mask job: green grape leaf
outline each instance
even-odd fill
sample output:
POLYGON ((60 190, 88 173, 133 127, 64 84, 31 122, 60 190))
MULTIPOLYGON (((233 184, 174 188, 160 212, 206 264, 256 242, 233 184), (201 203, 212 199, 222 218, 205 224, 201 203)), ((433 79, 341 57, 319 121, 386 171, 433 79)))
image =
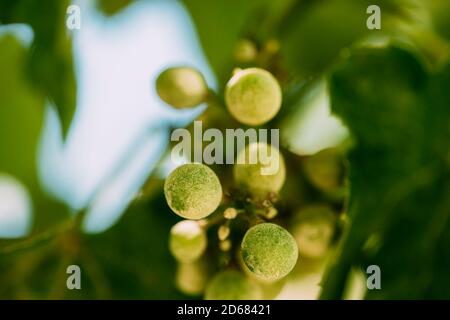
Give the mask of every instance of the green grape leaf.
POLYGON ((310 1, 298 1, 288 12, 278 26, 278 35, 281 45, 281 53, 288 70, 301 79, 317 76, 332 66, 344 49, 349 48, 356 42, 363 39, 367 36, 373 36, 387 34, 397 27, 392 22, 396 19, 408 19, 404 9, 410 0, 391 1, 387 0, 363 0, 357 1, 349 0, 310 1), (378 5, 382 13, 381 30, 371 30, 367 28, 366 22, 370 15, 365 12, 370 5, 378 5))
POLYGON ((33 28, 34 36, 32 47, 27 57, 27 65, 28 81, 45 97, 55 105, 62 125, 63 135, 67 135, 76 107, 76 83, 73 65, 71 37, 66 27, 66 11, 70 1, 50 1, 45 3, 29 1, 20 1, 8 2, 2 1, 0 5, 0 22, 5 24, 18 23, 25 23, 33 28), (42 14, 45 10, 46 19, 42 19, 42 14))
MULTIPOLYGON (((367 298, 409 298, 414 299, 427 297, 440 289, 432 288, 433 269, 442 270, 445 263, 448 271, 448 259, 435 259, 442 253, 435 251, 441 246, 440 237, 445 242, 444 229, 450 213, 450 175, 448 159, 450 148, 450 108, 450 96, 448 90, 450 67, 437 75, 429 76, 415 56, 402 49, 391 47, 375 49, 367 48, 357 50, 337 67, 331 75, 330 86, 333 111, 343 119, 355 138, 356 145, 349 155, 349 167, 350 196, 348 206, 350 227, 344 239, 338 256, 325 277, 322 298, 341 298, 347 276, 352 266, 359 266, 365 270, 368 265, 375 264, 381 268, 382 290, 369 290, 367 298)), ((449 283, 440 283, 441 288, 448 288, 449 283)))

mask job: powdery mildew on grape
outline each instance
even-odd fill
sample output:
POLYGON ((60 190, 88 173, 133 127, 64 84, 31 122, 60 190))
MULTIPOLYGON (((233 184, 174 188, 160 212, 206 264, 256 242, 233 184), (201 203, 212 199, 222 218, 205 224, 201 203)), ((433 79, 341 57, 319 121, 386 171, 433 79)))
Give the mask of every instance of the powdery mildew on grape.
POLYGON ((294 267, 297 261, 298 255, 298 249, 294 238, 290 235, 288 231, 277 225, 270 223, 262 223, 250 228, 245 235, 241 245, 243 261, 248 268, 252 272, 258 277, 265 280, 274 281, 282 278, 288 274, 294 267))
POLYGON ((164 187, 165 196, 168 204, 173 211, 182 217, 189 219, 201 219, 211 214, 220 204, 222 197, 222 190, 220 182, 215 173, 209 168, 202 164, 185 164, 175 169, 166 180, 164 187))
POLYGON ((277 114, 281 106, 282 96, 280 85, 273 75, 267 71, 259 68, 249 68, 236 72, 226 86, 225 98, 228 109, 234 118, 243 123, 249 125, 260 125, 269 121, 277 114))

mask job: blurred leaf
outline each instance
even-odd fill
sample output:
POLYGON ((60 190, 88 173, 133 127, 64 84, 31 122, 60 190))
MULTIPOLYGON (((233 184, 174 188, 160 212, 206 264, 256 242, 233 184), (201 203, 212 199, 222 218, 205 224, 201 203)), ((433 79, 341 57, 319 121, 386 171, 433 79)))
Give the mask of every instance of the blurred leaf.
POLYGON ((38 214, 34 216, 34 231, 36 232, 46 227, 50 224, 57 223, 68 211, 61 205, 50 199, 42 192, 37 175, 37 148, 43 121, 44 98, 31 88, 29 82, 26 81, 25 63, 27 58, 27 51, 13 35, 6 35, 0 38, 0 68, 3 72, 0 81, 0 172, 5 172, 13 176, 26 186, 31 195, 33 208, 38 214))
POLYGON ((400 0, 396 1, 384 0, 362 0, 358 1, 350 0, 306 0, 298 1, 289 11, 279 25, 278 36, 281 43, 281 51, 288 70, 298 77, 306 78, 319 75, 334 64, 343 50, 350 47, 356 42, 367 36, 387 34, 398 27, 392 28, 391 19, 407 19, 408 17, 403 9, 410 5, 411 0, 400 0), (378 5, 382 13, 382 30, 369 30, 365 24, 369 16, 366 12, 369 5, 378 5))
POLYGON ((450 41, 450 21, 449 17, 450 7, 450 2, 447 0, 430 0, 425 3, 430 8, 432 17, 433 25, 437 32, 449 41, 450 41))
POLYGON ((70 35, 66 27, 66 10, 70 3, 69 1, 52 0, 44 3, 35 1, 0 1, 0 22, 5 24, 16 23, 24 23, 30 25, 34 32, 34 38, 31 50, 27 58, 29 82, 56 106, 62 125, 64 137, 67 135, 76 107, 76 84, 74 70, 70 35), (42 12, 45 12, 45 19, 42 18, 42 12))
MULTIPOLYGON (((359 264, 364 269, 371 264, 379 265, 381 269, 382 290, 373 290, 368 292, 367 298, 401 299, 406 298, 416 299, 429 297, 428 289, 431 283, 433 269, 448 268, 448 259, 436 259, 439 242, 450 213, 450 174, 448 160, 450 145, 449 125, 450 121, 449 68, 442 74, 428 78, 418 60, 408 52, 395 48, 381 49, 360 49, 336 68, 331 78, 332 109, 346 122, 358 145, 349 153, 350 173, 350 195, 348 211, 351 225, 341 247, 340 255, 330 269, 324 283, 322 298, 341 298, 350 266, 359 264), (374 242, 368 239, 379 239, 374 242)), ((450 284, 440 281, 439 290, 445 290, 450 284)))

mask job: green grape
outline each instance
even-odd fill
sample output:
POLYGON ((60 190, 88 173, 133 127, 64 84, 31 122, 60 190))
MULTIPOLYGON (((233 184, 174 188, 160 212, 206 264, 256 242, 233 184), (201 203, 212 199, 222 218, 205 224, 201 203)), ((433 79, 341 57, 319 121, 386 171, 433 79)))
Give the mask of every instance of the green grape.
POLYGON ((271 146, 265 143, 260 142, 250 144, 238 154, 236 163, 233 171, 235 180, 238 185, 246 189, 256 196, 265 196, 271 192, 277 193, 282 187, 284 183, 286 175, 285 163, 282 155, 277 148, 271 146), (268 154, 267 161, 261 162, 262 158, 258 155, 262 152, 268 154), (263 174, 263 170, 268 169, 273 168, 274 174, 263 174), (250 159, 257 159, 256 163, 250 163, 250 159))
POLYGON ((262 294, 260 286, 255 282, 248 278, 240 272, 235 270, 227 270, 219 273, 215 276, 213 278, 208 285, 205 292, 205 300, 258 300, 262 298, 262 294))
POLYGON ((207 263, 203 260, 199 260, 192 263, 181 263, 177 265, 175 280, 176 287, 182 292, 188 295, 197 296, 201 294, 205 289, 209 275, 209 271, 207 263))
POLYGON ((258 283, 259 287, 261 288, 262 296, 261 300, 271 300, 276 298, 282 291, 285 286, 286 282, 286 277, 276 281, 267 281, 263 279, 258 278, 254 273, 250 271, 243 261, 242 254, 238 253, 237 260, 239 265, 244 274, 251 279, 258 283))
POLYGON ((243 40, 238 41, 235 47, 234 54, 234 58, 239 62, 244 63, 248 63, 254 61, 256 58, 258 53, 257 49, 255 45, 252 41, 245 39, 241 39, 243 40))
POLYGON ((321 190, 327 192, 336 191, 343 187, 344 169, 342 156, 338 150, 333 148, 325 149, 305 159, 303 163, 304 172, 309 181, 316 187, 321 190))
POLYGON ((190 108, 196 106, 205 101, 208 94, 208 87, 201 73, 195 69, 188 67, 174 67, 167 69, 160 74, 156 81, 156 89, 159 96, 163 101, 176 108, 190 108))
POLYGON ((175 213, 184 218, 196 220, 201 219, 209 215, 216 210, 220 203, 222 198, 222 188, 219 180, 215 173, 208 167, 202 164, 186 164, 176 168, 168 177, 165 182, 164 191, 167 202, 169 206, 175 213))
POLYGON ((259 278, 268 281, 276 281, 286 276, 294 267, 297 261, 298 255, 298 249, 295 240, 287 230, 275 224, 269 223, 261 223, 249 229, 243 239, 241 246, 241 252, 244 263, 252 273, 259 278))
POLYGON ((200 226, 198 222, 189 220, 186 220, 179 222, 173 226, 170 232, 169 247, 172 254, 178 261, 186 263, 196 261, 204 252, 207 245, 207 239, 205 231, 200 226))
POLYGON ((265 123, 272 119, 278 112, 281 106, 282 98, 282 93, 279 83, 273 75, 267 71, 259 68, 250 68, 237 71, 227 83, 225 95, 226 104, 230 113, 235 119, 244 124, 251 125, 260 125, 265 123))
POLYGON ((334 234, 336 222, 336 216, 332 209, 326 205, 312 205, 302 209, 296 213, 291 224, 291 231, 298 245, 300 256, 315 259, 324 257, 327 252, 334 234))

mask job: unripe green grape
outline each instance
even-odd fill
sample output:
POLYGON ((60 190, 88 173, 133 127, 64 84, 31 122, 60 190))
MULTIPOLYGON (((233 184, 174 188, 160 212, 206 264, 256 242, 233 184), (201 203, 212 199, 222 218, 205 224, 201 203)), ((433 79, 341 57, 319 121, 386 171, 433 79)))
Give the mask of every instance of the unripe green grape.
POLYGON ((272 119, 278 112, 281 106, 282 98, 282 94, 280 86, 278 82, 274 76, 266 70, 258 68, 248 68, 236 72, 229 81, 226 87, 225 98, 227 107, 232 116, 241 123, 249 125, 260 125, 265 123, 272 119))
POLYGON ((247 39, 243 39, 239 41, 238 41, 235 47, 234 52, 234 58, 239 62, 244 63, 248 63, 253 61, 256 59, 258 52, 256 47, 254 43, 251 41, 247 39))
POLYGON ((175 282, 177 288, 182 292, 188 295, 197 296, 201 294, 205 289, 207 282, 209 274, 208 265, 202 259, 193 263, 182 263, 178 264, 176 271, 175 282))
POLYGON ((283 278, 277 281, 268 281, 258 278, 255 274, 250 271, 243 261, 242 254, 239 252, 237 259, 240 267, 244 274, 251 279, 257 283, 261 289, 262 295, 262 300, 271 300, 276 298, 280 293, 284 287, 286 283, 286 278, 283 278))
POLYGON ((338 149, 330 148, 329 149, 325 149, 309 157, 305 158, 303 165, 305 174, 308 179, 314 186, 323 191, 328 192, 342 188, 344 177, 344 169, 342 156, 338 149))
POLYGON ((282 187, 285 181, 286 173, 284 158, 277 148, 262 142, 250 144, 238 154, 236 163, 233 170, 234 178, 237 184, 246 189, 256 196, 266 196, 267 194, 272 192, 277 193, 282 187), (258 156, 261 152, 268 155, 268 159, 261 162, 262 159, 258 156), (273 167, 274 174, 263 174, 263 170, 266 170, 273 167), (257 159, 256 163, 250 163, 250 159, 257 159))
POLYGON ((196 106, 205 101, 208 94, 208 87, 201 73, 195 69, 188 67, 173 67, 167 69, 160 74, 156 81, 156 89, 159 96, 163 101, 176 108, 190 108, 196 106))
POLYGON ((175 258, 180 262, 188 263, 197 260, 205 251, 207 244, 207 238, 205 232, 196 221, 185 220, 180 222, 179 222, 173 226, 170 232, 169 245, 170 251, 175 258))
POLYGON ((286 276, 294 267, 297 261, 298 255, 298 248, 295 240, 289 232, 283 228, 275 224, 269 223, 261 223, 249 229, 242 240, 241 248, 241 252, 244 263, 253 274, 262 280, 271 281, 276 281, 286 276))
POLYGON ((257 283, 248 278, 240 272, 235 270, 227 270, 221 272, 214 276, 208 285, 205 292, 205 300, 257 300, 262 298, 262 294, 261 289, 257 283))
POLYGON ((328 250, 335 231, 336 217, 332 209, 325 205, 312 205, 302 209, 295 215, 291 224, 291 231, 298 245, 300 256, 315 259, 324 257, 328 250))
POLYGON ((195 163, 193 164, 186 164, 176 168, 166 179, 164 187, 164 191, 167 202, 169 206, 175 213, 184 218, 194 220, 201 219, 209 215, 216 210, 220 203, 222 198, 222 188, 219 180, 215 173, 208 167, 202 164, 195 163))

